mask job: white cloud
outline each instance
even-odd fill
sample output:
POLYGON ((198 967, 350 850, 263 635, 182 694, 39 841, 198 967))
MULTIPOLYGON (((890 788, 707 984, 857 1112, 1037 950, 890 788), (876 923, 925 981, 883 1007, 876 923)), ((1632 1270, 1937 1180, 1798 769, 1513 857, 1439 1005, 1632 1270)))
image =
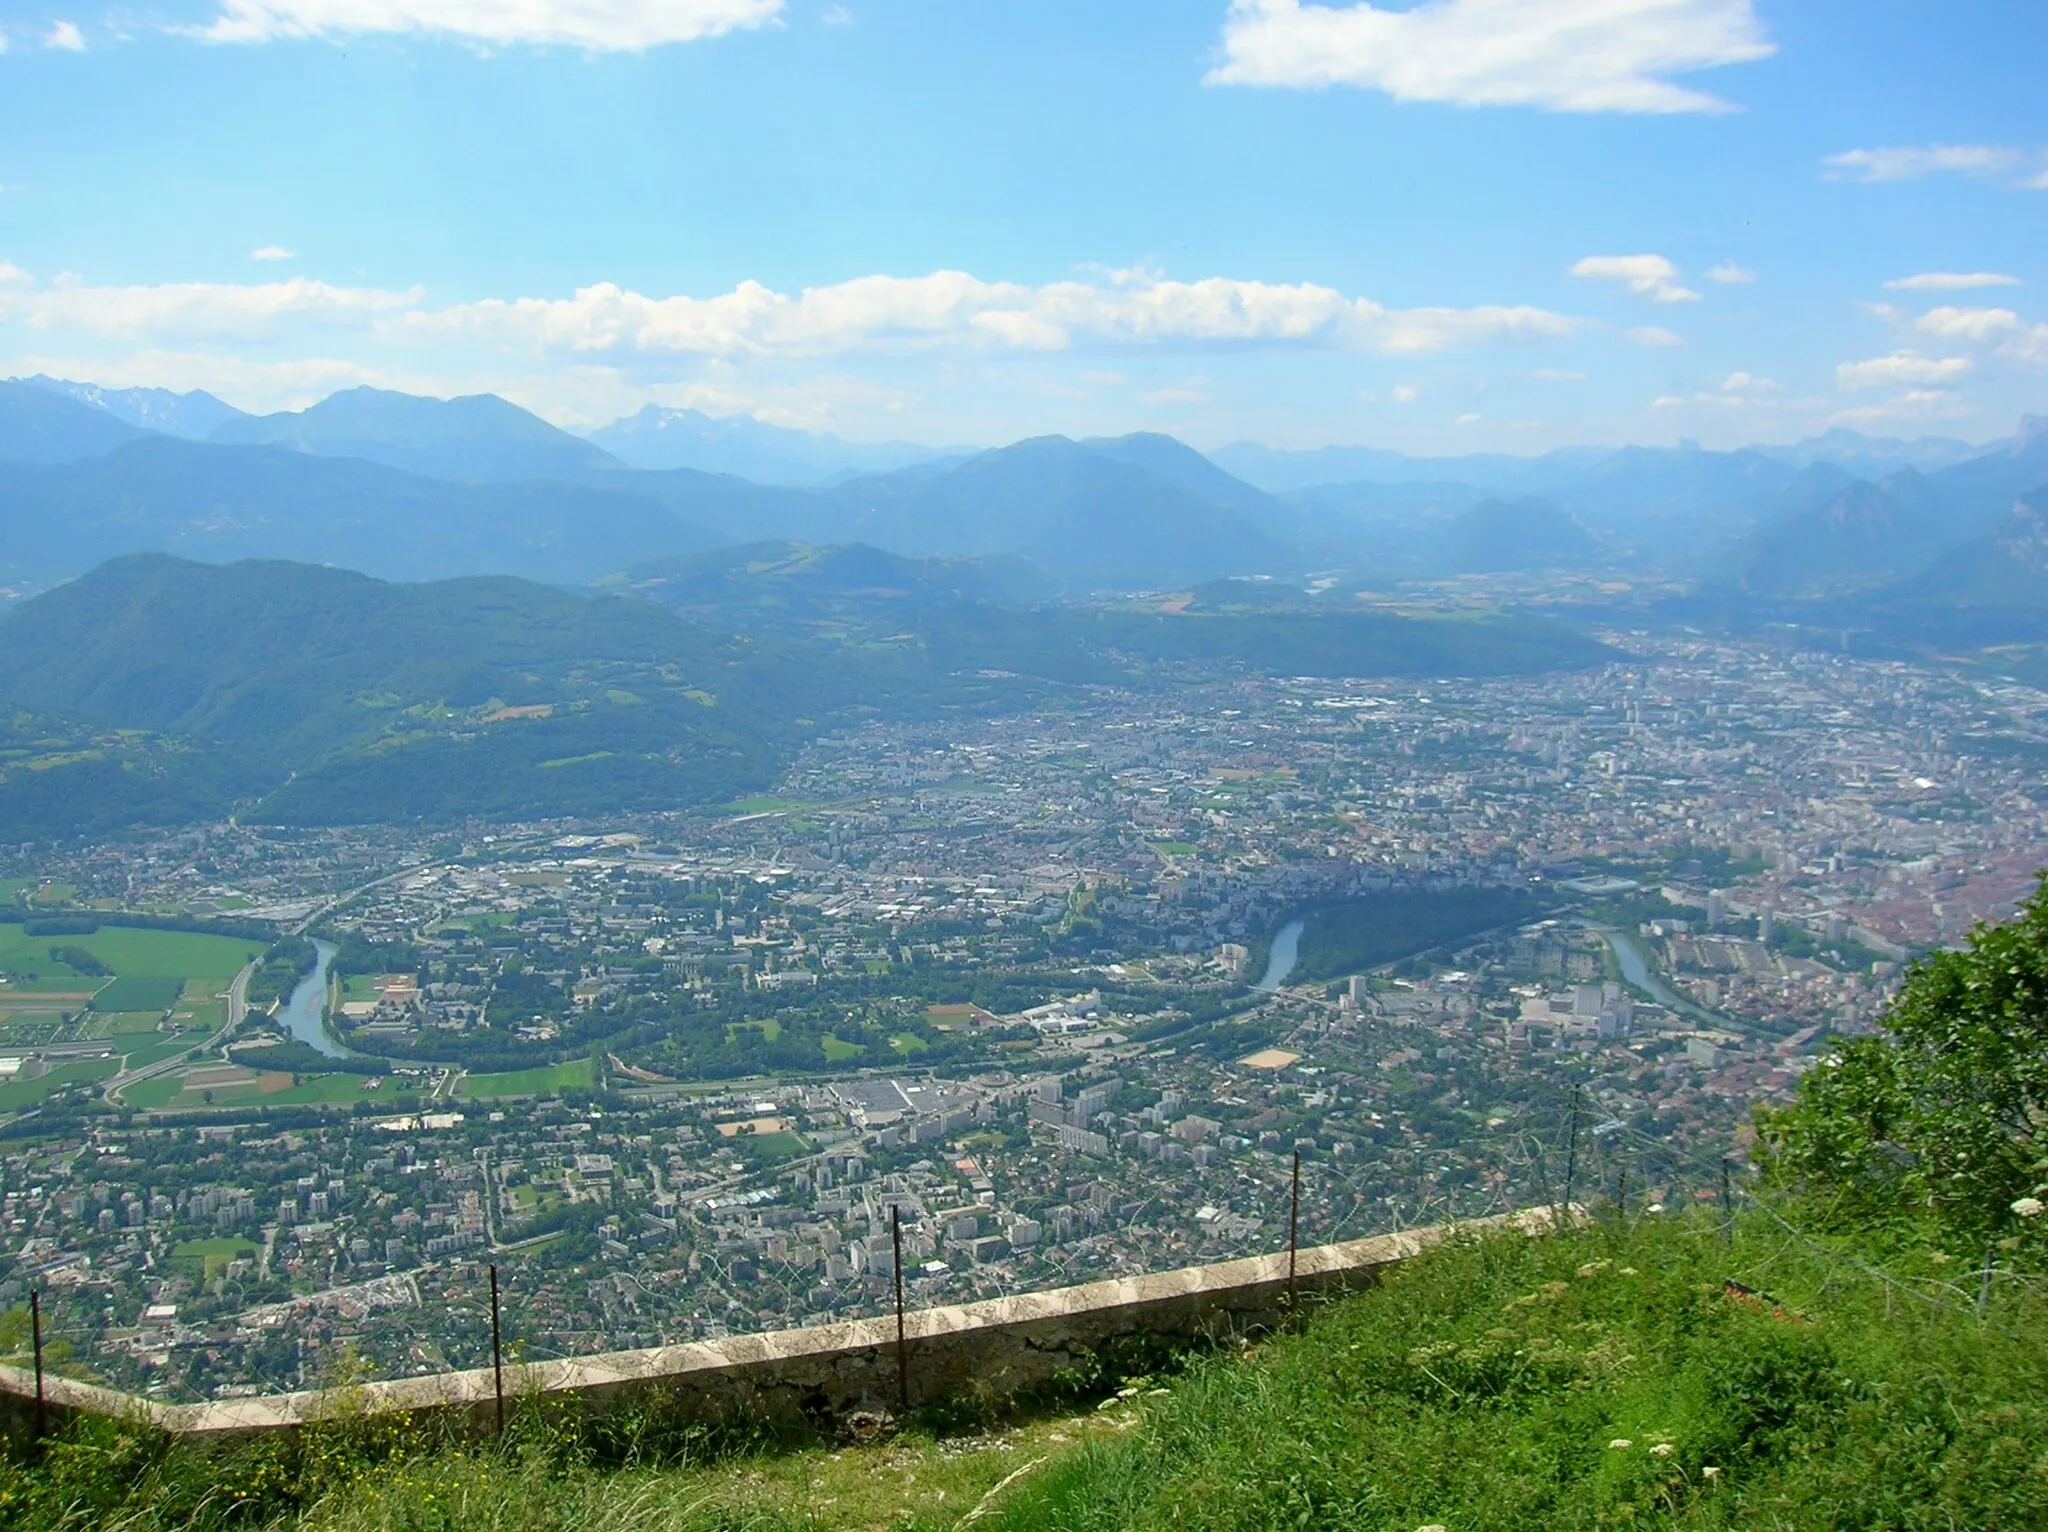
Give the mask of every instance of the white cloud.
POLYGON ((1321 346, 1406 356, 1494 339, 1567 337, 1582 322, 1538 308, 1497 306, 1395 310, 1315 284, 1278 284, 1222 278, 1177 282, 1143 272, 1114 273, 1107 281, 1065 281, 1040 286, 984 281, 964 272, 941 271, 914 278, 870 276, 784 295, 751 280, 715 297, 650 297, 603 282, 563 299, 490 299, 407 316, 414 328, 433 333, 467 332, 548 352, 706 356, 819 355, 861 350, 971 346, 1054 352, 1080 343, 1321 346))
POLYGON ((1871 423, 1911 422, 1961 418, 1969 414, 1968 407, 1951 394, 1937 390, 1915 389, 1882 402, 1840 410, 1830 417, 1828 424, 1857 426, 1871 423))
POLYGON ((1716 265, 1707 272, 1708 280, 1725 285, 1740 285, 1753 284, 1758 280, 1756 272, 1737 263, 1730 261, 1716 265))
POLYGON ((1383 91, 1397 99, 1472 105, 1527 105, 1556 111, 1662 113, 1728 110, 1726 102, 1670 82, 1669 75, 1768 57, 1774 51, 1749 0, 1433 0, 1401 10, 1363 3, 1337 7, 1292 0, 1233 0, 1222 31, 1223 60, 1208 74, 1209 83, 1306 88, 1348 85, 1383 91))
POLYGON ((62 279, 46 288, 16 286, 0 293, 0 322, 20 323, 34 329, 130 340, 213 337, 266 338, 291 321, 361 326, 420 302, 420 290, 405 292, 340 287, 305 279, 249 285, 192 283, 99 287, 62 279))
POLYGON ((75 23, 67 20, 59 20, 54 23, 45 38, 45 46, 50 49, 79 52, 85 50, 85 43, 81 31, 75 23))
POLYGON ((1577 261, 1569 273, 1578 277, 1622 283, 1630 294, 1663 302, 1697 301, 1700 295, 1677 282, 1678 270, 1671 261, 1659 255, 1645 254, 1628 256, 1590 256, 1577 261))
POLYGON ((1454 425, 1463 426, 1475 424, 1481 421, 1482 417, 1479 413, 1464 413, 1455 418, 1454 425))
POLYGON ((1531 378, 1547 381, 1573 382, 1586 380, 1588 375, 1582 371, 1551 369, 1537 369, 1530 374, 1531 378))
POLYGON ((1418 397, 1418 391, 1414 386, 1406 385, 1396 385, 1392 390, 1392 398, 1396 404, 1407 405, 1414 403, 1418 397))
POLYGON ((252 250, 249 257, 252 261, 267 262, 295 259, 295 252, 278 245, 265 245, 252 250))
POLYGON ((1737 371, 1730 374, 1721 385, 1721 393, 1733 395, 1767 395, 1782 392, 1784 386, 1779 382, 1769 378, 1757 376, 1745 371, 1737 371))
POLYGON ((1983 343, 2002 335, 2022 330, 2024 326, 2018 315, 2011 310, 1999 308, 1967 308, 1944 306, 1929 311, 1914 321, 1914 328, 1923 333, 1946 339, 1961 339, 1983 343))
POLYGON ((262 43, 280 39, 331 38, 373 33, 439 35, 492 44, 557 44, 602 51, 639 51, 761 26, 781 14, 784 0, 222 0, 221 14, 209 25, 191 30, 192 35, 220 43, 262 43))
POLYGON ((1898 352, 1887 356, 1839 364, 1836 369, 1836 385, 1847 392, 1881 387, 1942 384, 1952 382, 1971 370, 1972 363, 1966 358, 1925 358, 1909 352, 1898 352))
POLYGON ((1660 326, 1637 326, 1622 331, 1624 338, 1636 345, 1654 348, 1675 348, 1685 345, 1684 339, 1675 332, 1660 326))
POLYGON ((821 15, 822 22, 829 26, 849 26, 854 24, 855 19, 852 12, 844 5, 834 4, 828 6, 821 15))
POLYGON ((1934 144, 1923 146, 1904 146, 1857 149, 1826 157, 1823 162, 1834 178, 1846 177, 1872 183, 1918 179, 1932 174, 1955 173, 1981 176, 1998 174, 2018 167, 2025 159, 2019 150, 2007 146, 1934 144))
POLYGON ((30 274, 10 262, 0 261, 0 286, 26 284, 32 281, 30 274))
POLYGON ((1927 272, 1887 281, 1882 285, 1888 290, 1921 291, 1946 291, 2018 286, 2024 285, 2019 278, 2004 274, 1984 272, 1971 273, 1927 272))

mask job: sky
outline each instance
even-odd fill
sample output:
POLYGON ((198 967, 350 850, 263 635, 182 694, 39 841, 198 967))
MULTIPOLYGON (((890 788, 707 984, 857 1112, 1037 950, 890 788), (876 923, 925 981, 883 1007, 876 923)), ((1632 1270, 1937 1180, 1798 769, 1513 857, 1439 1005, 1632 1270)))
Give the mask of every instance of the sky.
POLYGON ((295 409, 357 383, 439 395, 493 391, 577 430, 659 403, 872 439, 973 446, 1037 435, 1168 431, 1199 446, 1364 444, 1416 452, 1536 452, 1567 444, 1787 442, 1841 425, 1878 435, 1997 439, 2048 406, 2048 6, 2025 0, 1380 0, 337 0, 0 0, 0 373, 210 391, 247 410, 295 409))

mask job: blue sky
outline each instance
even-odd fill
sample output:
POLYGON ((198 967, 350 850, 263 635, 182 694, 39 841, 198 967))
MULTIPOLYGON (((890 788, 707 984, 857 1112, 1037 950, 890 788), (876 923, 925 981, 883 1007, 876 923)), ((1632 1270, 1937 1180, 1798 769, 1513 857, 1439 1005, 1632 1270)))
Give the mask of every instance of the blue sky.
POLYGON ((1269 0, 162 0, 93 10, 72 0, 0 0, 0 371, 212 390, 247 409, 291 408, 358 381, 442 394, 493 389, 568 425, 593 425, 652 401, 878 437, 961 443, 1160 428, 1196 441, 1533 452, 1564 443, 1790 440, 1839 422, 1881 434, 1998 437, 2048 402, 2048 124, 2040 82, 2048 13, 2036 0, 1459 0, 1352 6, 1269 0))

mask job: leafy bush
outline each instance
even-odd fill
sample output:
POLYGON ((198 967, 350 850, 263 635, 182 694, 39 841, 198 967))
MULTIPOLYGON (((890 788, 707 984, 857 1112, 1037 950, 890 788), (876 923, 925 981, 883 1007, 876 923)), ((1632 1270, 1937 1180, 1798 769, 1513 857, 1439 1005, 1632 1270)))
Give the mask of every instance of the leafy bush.
POLYGON ((1977 929, 1962 951, 1937 953, 1914 968, 1877 1036, 1850 1039, 1804 1078, 1794 1106, 1760 1118, 1772 1179, 1836 1228, 1957 1243, 1973 1253, 1992 1247, 2036 1265, 2048 1251, 2043 1200, 2048 1194, 2048 986, 2048 877, 2044 882, 2013 922, 1977 929))

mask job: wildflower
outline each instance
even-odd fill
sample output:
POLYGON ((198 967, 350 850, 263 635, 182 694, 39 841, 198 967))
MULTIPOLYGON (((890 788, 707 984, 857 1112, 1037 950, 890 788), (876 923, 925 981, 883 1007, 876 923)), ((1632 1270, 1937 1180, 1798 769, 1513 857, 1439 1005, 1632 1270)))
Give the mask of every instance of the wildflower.
POLYGON ((1623 1267, 1618 1269, 1618 1275, 1632 1277, 1640 1274, 1636 1268, 1630 1267, 1623 1267))
POLYGON ((1628 1439, 1615 1439, 1610 1441, 1608 1445, 1610 1450, 1626 1450, 1632 1447, 1632 1441, 1628 1439))
POLYGON ((1649 1449, 1652 1455, 1660 1457, 1670 1457, 1675 1449, 1670 1443, 1657 1443, 1649 1449))
POLYGON ((1660 1202, 1652 1202, 1645 1211, 1652 1214, 1662 1214, 1665 1210, 1665 1206, 1660 1202))
POLYGON ((2048 1208, 2048 1203, 2044 1203, 2041 1199, 2033 1196, 2024 1196, 2011 1203, 2011 1210, 2020 1217, 2030 1219, 2040 1217, 2048 1208))
POLYGON ((1718 1479, 1722 1473, 1722 1468, 1710 1465, 1702 1468, 1701 1472, 1704 1479, 1711 1480, 1718 1479))
POLYGON ((1416 1532, 1447 1532, 1447 1527, 1443 1524, 1437 1524, 1433 1523, 1424 1525, 1416 1529, 1416 1532))

